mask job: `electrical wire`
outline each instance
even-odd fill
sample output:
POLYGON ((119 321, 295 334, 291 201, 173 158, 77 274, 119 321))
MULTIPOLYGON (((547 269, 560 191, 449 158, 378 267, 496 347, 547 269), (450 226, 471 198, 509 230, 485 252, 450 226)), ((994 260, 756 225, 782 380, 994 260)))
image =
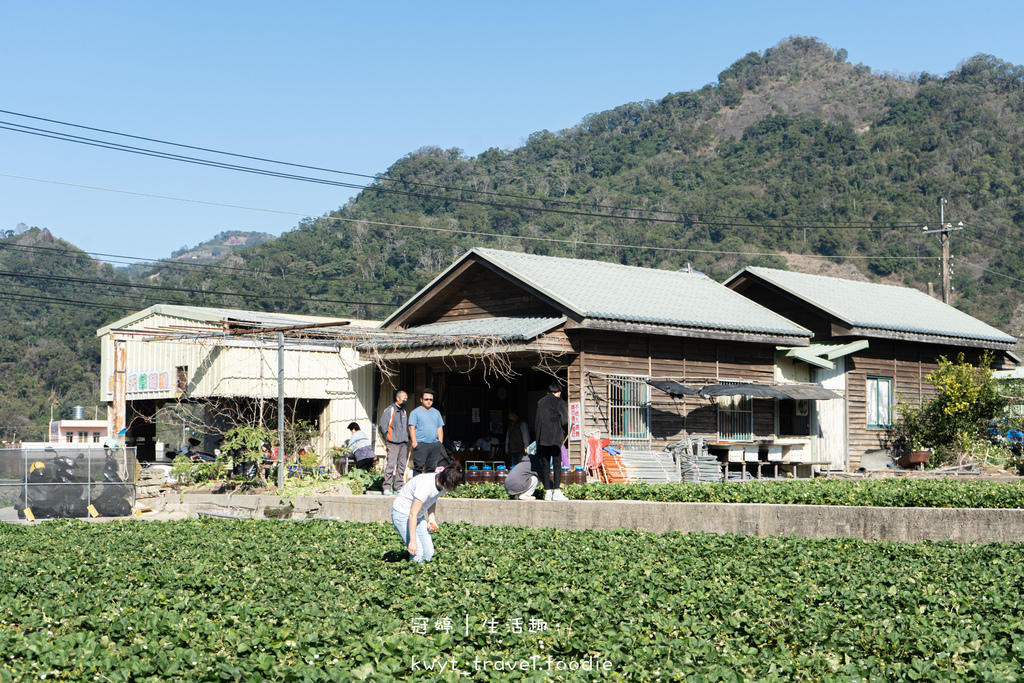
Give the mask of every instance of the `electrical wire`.
MULTIPOLYGON (((529 241, 578 246, 588 246, 676 253, 774 257, 780 256, 779 252, 748 252, 639 245, 523 235, 509 235, 444 227, 425 226, 334 216, 320 216, 314 220, 323 220, 360 223, 367 225, 390 228, 418 230, 506 240, 529 241)), ((36 178, 0 173, 0 177, 5 177, 110 192, 144 196, 174 201, 215 205, 248 210, 308 217, 312 214, 253 207, 223 204, 169 196, 148 194, 96 186, 90 186, 36 178)), ((850 256, 840 257, 844 259, 925 260, 941 258, 932 256, 910 257, 888 256, 850 256)), ((802 258, 832 259, 837 257, 828 255, 802 254, 802 258)))
POLYGON ((204 296, 210 295, 225 296, 232 296, 245 299, 316 303, 373 305, 390 306, 394 304, 378 302, 363 302, 347 300, 307 299, 269 295, 247 294, 215 290, 199 290, 190 288, 168 287, 135 283, 124 284, 112 282, 67 276, 47 275, 38 275, 5 271, 0 271, 0 277, 24 278, 47 281, 106 286, 123 289, 139 289, 185 293, 204 296))
MULTIPOLYGON (((26 245, 6 244, 0 241, 0 250, 9 249, 48 253, 53 252, 58 255, 73 258, 81 254, 90 256, 94 261, 122 265, 141 265, 141 262, 156 263, 160 266, 177 267, 188 269, 208 268, 241 272, 250 275, 255 275, 253 267, 242 267, 224 266, 217 264, 195 264, 157 259, 90 252, 78 250, 72 251, 66 248, 56 247, 45 247, 37 245, 26 245), (96 258, 97 256, 115 259, 125 259, 131 261, 109 261, 103 258, 96 258)), ((369 278, 348 275, 344 278, 350 281, 354 280, 378 284, 380 281, 369 278)), ((400 290, 413 289, 412 285, 388 285, 388 290, 400 290)), ((285 277, 264 272, 259 275, 272 278, 285 277)))
MULTIPOLYGON (((625 214, 621 215, 590 211, 574 211, 549 207, 550 200, 529 197, 529 202, 539 202, 541 206, 528 206, 497 203, 466 198, 407 191, 369 185, 360 185, 314 177, 280 172, 147 149, 47 130, 10 122, 0 121, 0 129, 106 149, 209 167, 331 186, 455 203, 469 204, 493 208, 501 208, 518 211, 549 213, 582 217, 636 221, 648 223, 680 224, 690 226, 698 224, 725 227, 776 229, 904 229, 922 227, 916 223, 881 225, 870 224, 864 225, 843 224, 817 225, 805 222, 768 224, 751 222, 740 217, 733 217, 726 221, 718 220, 708 220, 687 215, 684 219, 624 215, 629 212, 656 214, 673 213, 641 208, 607 208, 625 214)), ((464 192, 458 188, 443 188, 447 191, 464 192)))
POLYGON ((977 269, 986 273, 998 276, 1015 282, 1024 284, 1024 279, 1021 279, 992 270, 976 264, 974 264, 960 258, 955 257, 951 257, 951 260, 958 262, 977 269))
MULTIPOLYGON (((459 188, 429 183, 391 178, 381 175, 370 175, 278 160, 174 142, 77 124, 1 109, 0 113, 115 136, 253 161, 368 179, 377 182, 390 182, 442 190, 446 192, 467 192, 472 194, 530 201, 543 201, 547 204, 562 206, 593 207, 590 203, 551 199, 540 200, 536 197, 468 188, 459 188)), ((638 207, 604 206, 605 209, 686 216, 689 220, 698 215, 704 223, 714 219, 736 220, 740 217, 696 212, 657 210, 638 207)), ((26 130, 16 132, 42 131, 70 139, 92 140, 78 136, 6 122, 10 125, 26 130)), ((869 221, 846 221, 840 225, 874 228, 880 227, 869 221)), ((358 188, 379 191, 369 186, 349 185, 353 189, 358 188)), ((912 227, 906 224, 898 227, 912 227)), ((129 147, 108 143, 122 147, 129 147)))

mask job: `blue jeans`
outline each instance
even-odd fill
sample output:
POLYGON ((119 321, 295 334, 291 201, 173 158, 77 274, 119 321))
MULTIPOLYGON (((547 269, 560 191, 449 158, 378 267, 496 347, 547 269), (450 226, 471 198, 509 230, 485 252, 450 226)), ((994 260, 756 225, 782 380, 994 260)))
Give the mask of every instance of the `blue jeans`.
MULTIPOLYGON (((417 554, 414 556, 410 555, 409 559, 418 562, 429 561, 434 554, 434 548, 425 517, 421 515, 418 518, 416 526, 417 554)), ((409 540, 409 515, 401 513, 393 508, 392 513, 392 522, 399 534, 405 547, 408 548, 409 540)))

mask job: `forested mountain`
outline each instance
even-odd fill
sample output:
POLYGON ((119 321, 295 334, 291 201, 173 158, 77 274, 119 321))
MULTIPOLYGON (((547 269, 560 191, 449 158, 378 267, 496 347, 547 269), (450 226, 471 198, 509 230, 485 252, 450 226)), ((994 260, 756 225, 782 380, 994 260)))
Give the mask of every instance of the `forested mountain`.
POLYGON ((98 400, 100 350, 94 331, 133 307, 133 297, 124 293, 131 282, 127 276, 116 273, 112 265, 99 263, 68 243, 53 237, 48 230, 35 228, 18 235, 11 234, 0 241, 0 414, 0 439, 45 440, 51 408, 55 419, 69 416, 73 405, 94 406, 98 400))
POLYGON ((381 319, 467 249, 476 245, 676 269, 688 263, 720 280, 753 263, 925 288, 927 282, 941 283, 938 238, 922 234, 921 226, 938 227, 940 198, 946 198, 945 220, 966 226, 952 236, 954 305, 1012 333, 1020 334, 1024 254, 1019 236, 1024 220, 1024 178, 1021 174, 1024 131, 1024 69, 983 54, 971 58, 947 75, 875 73, 813 38, 791 38, 768 50, 747 54, 702 89, 629 104, 588 116, 570 130, 535 132, 516 150, 491 149, 473 158, 456 149, 422 148, 397 161, 353 201, 333 213, 307 220, 278 239, 234 251, 215 268, 180 269, 164 265, 144 275, 147 283, 202 291, 235 292, 245 296, 195 295, 194 303, 381 319), (269 293, 284 299, 259 299, 269 293))

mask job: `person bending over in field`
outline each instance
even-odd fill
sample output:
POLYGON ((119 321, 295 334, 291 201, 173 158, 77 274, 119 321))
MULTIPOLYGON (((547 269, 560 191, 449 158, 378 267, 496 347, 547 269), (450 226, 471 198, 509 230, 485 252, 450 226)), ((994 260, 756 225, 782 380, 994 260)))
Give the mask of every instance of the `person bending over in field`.
POLYGON ((437 530, 435 507, 437 499, 446 493, 454 491, 464 480, 464 474, 459 464, 452 464, 437 472, 429 472, 417 476, 405 484, 397 494, 392 509, 392 521, 410 555, 409 559, 419 562, 429 561, 434 553, 434 546, 429 532, 437 530))

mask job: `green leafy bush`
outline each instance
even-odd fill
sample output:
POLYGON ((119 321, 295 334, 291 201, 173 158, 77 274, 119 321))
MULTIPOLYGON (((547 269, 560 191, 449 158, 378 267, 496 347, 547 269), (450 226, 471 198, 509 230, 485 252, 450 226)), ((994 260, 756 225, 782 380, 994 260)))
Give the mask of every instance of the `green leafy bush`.
POLYGON ((340 481, 346 482, 354 495, 360 495, 369 490, 381 490, 383 481, 383 473, 377 470, 373 470, 369 471, 353 468, 345 475, 341 477, 340 481))
POLYGON ((194 462, 185 455, 177 455, 173 461, 172 472, 179 482, 187 484, 201 484, 211 481, 222 479, 227 476, 231 468, 227 461, 219 459, 213 462, 194 462))
POLYGON ((962 457, 978 451, 980 444, 985 443, 990 423, 1005 414, 1009 401, 999 389, 999 383, 994 379, 991 367, 993 357, 991 352, 985 352, 978 366, 967 363, 962 352, 955 363, 944 357, 939 358, 937 369, 927 375, 927 381, 935 387, 936 395, 916 405, 902 400, 898 407, 898 418, 885 436, 885 446, 898 453, 907 450, 933 450, 928 466, 937 467, 958 461, 962 457))
MULTIPOLYGON (((650 484, 646 483, 566 485, 562 489, 567 498, 575 500, 625 500, 663 502, 681 502, 898 507, 1024 508, 1024 482, 965 481, 960 479, 923 479, 889 478, 854 480, 818 478, 806 480, 784 480, 712 483, 650 484)), ((465 498, 508 498, 502 485, 484 483, 460 487, 455 495, 465 498)))

